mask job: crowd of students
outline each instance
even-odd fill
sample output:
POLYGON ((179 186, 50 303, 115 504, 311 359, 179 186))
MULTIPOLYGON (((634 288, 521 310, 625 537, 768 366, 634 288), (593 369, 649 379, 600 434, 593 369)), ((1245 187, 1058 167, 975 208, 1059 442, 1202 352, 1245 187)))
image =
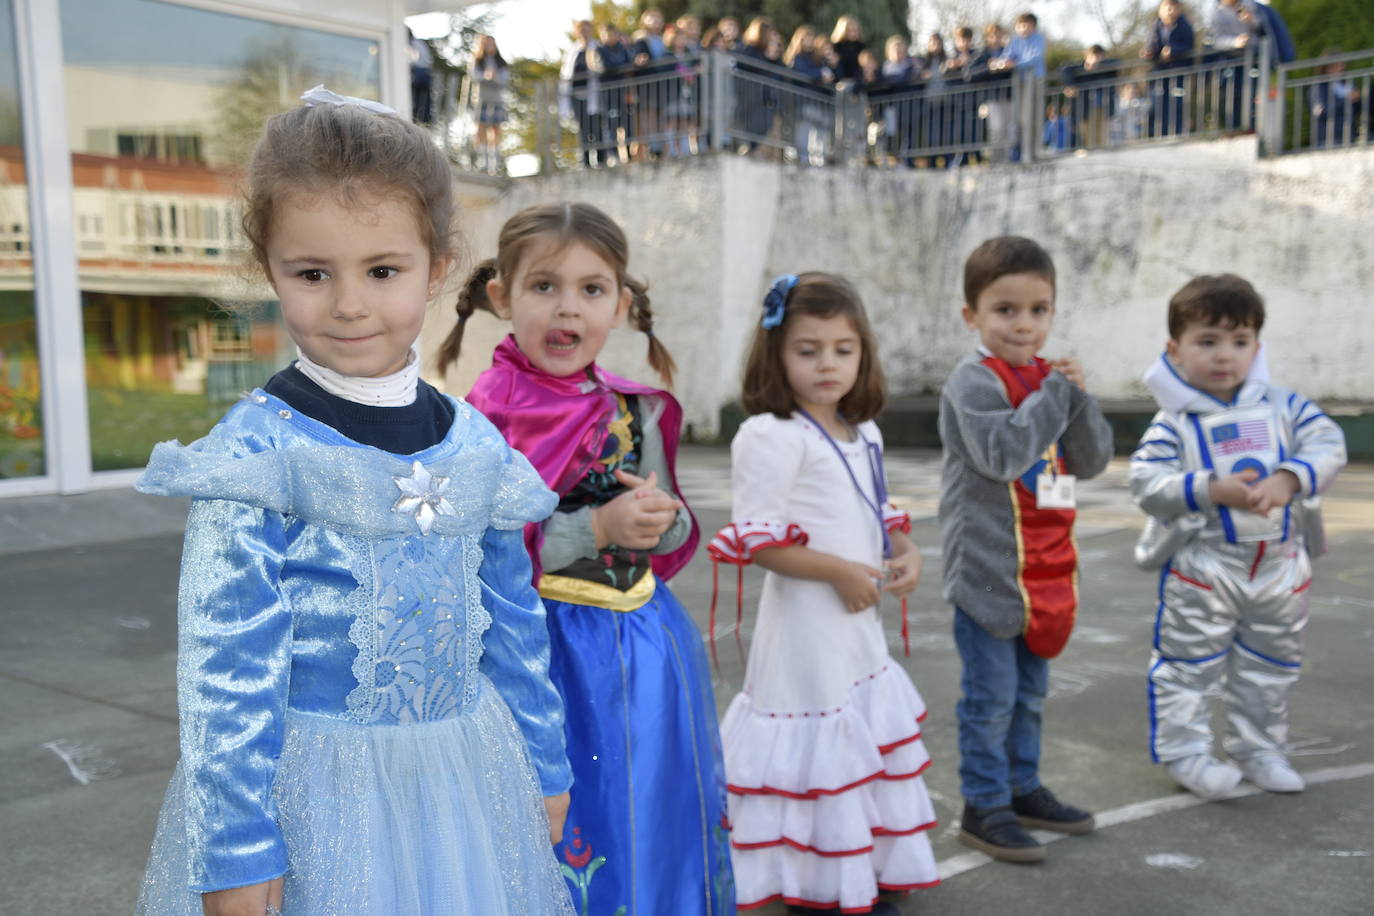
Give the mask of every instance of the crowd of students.
MULTIPOLYGON (((728 117, 731 145, 743 151, 790 145, 804 161, 823 161, 825 153, 820 137, 834 127, 834 93, 853 92, 867 95, 872 137, 886 136, 883 146, 891 154, 922 143, 954 141, 953 114, 935 131, 917 134, 924 111, 912 100, 897 102, 890 97, 956 81, 999 84, 1009 99, 1011 76, 1018 71, 1045 76, 1045 42, 1031 13, 1018 17, 1014 38, 999 24, 986 27, 983 48, 976 48, 972 28, 958 28, 951 49, 937 32, 929 37, 923 53, 914 53, 902 35, 889 36, 879 50, 869 46, 857 17, 842 14, 828 34, 804 23, 787 39, 767 17, 755 17, 745 28, 731 16, 704 30, 698 17, 687 15, 668 25, 656 9, 643 13, 637 31, 628 39, 613 25, 603 25, 597 35, 590 22, 579 22, 560 75, 564 113, 572 119, 588 164, 605 164, 623 159, 681 155, 701 148, 708 139, 696 87, 696 60, 705 50, 731 52, 733 101, 728 117)), ((974 129, 956 131, 971 141, 974 129)))
MULTIPOLYGON (((963 24, 946 37, 937 31, 915 46, 900 34, 870 42, 856 17, 843 14, 828 33, 805 23, 786 36, 765 16, 746 23, 727 16, 707 28, 692 14, 667 23, 658 9, 644 11, 632 36, 611 25, 579 21, 560 73, 560 110, 578 136, 580 159, 593 167, 636 159, 686 155, 714 145, 746 151, 784 151, 804 162, 828 162, 835 131, 837 99, 845 95, 862 107, 866 121, 866 157, 874 164, 955 164, 973 158, 1018 158, 1027 126, 1042 125, 1041 147, 1052 152, 1188 133, 1205 118, 1225 131, 1250 128, 1244 90, 1247 54, 1267 42, 1273 62, 1294 59, 1293 43, 1278 13, 1257 0, 1218 0, 1202 45, 1179 0, 1163 0, 1138 58, 1123 61, 1096 44, 1058 74, 1063 89, 1043 96, 1044 112, 1013 107, 1013 81, 1021 75, 1042 88, 1047 77, 1046 39, 1033 12, 1017 16, 1011 31, 995 22, 980 31, 963 24), (711 118, 702 95, 700 55, 712 50, 730 52, 731 73, 723 142, 713 144, 711 118), (1211 65, 1203 75, 1188 75, 1199 64, 1211 65)), ((1352 136, 1361 102, 1358 87, 1346 83, 1311 93, 1315 132, 1342 144, 1352 136)))

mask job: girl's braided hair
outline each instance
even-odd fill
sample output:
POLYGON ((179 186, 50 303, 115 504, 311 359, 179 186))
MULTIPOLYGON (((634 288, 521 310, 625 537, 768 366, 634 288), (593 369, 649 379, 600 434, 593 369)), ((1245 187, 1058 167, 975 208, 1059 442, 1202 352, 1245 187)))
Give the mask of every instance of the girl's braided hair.
POLYGON ((672 386, 676 365, 667 349, 653 332, 654 318, 646 284, 627 275, 628 244, 624 233, 615 221, 594 205, 578 202, 563 202, 531 206, 512 216, 503 226, 499 235, 496 257, 479 263, 470 274, 459 293, 456 304, 457 323, 438 350, 438 369, 442 375, 458 359, 466 321, 479 309, 494 313, 486 285, 495 278, 510 287, 524 258, 540 241, 553 240, 557 250, 575 242, 585 245, 603 259, 615 272, 618 285, 632 294, 628 317, 631 326, 648 336, 648 363, 661 376, 668 387, 672 386))

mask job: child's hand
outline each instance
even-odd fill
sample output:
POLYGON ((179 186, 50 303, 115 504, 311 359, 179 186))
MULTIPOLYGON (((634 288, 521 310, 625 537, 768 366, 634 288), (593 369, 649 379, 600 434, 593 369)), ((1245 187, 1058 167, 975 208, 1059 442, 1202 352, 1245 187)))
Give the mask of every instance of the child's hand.
POLYGON ((1213 504, 1246 510, 1250 510, 1251 489, 1249 484, 1259 476, 1255 469, 1247 469, 1239 473, 1213 479, 1209 485, 1209 496, 1213 504))
POLYGON ((284 878, 278 877, 267 882, 202 894, 202 906, 205 916, 265 916, 269 904, 279 910, 282 908, 284 878))
POLYGON ((1302 486, 1295 474, 1285 469, 1277 472, 1250 486, 1247 509, 1257 514, 1266 515, 1271 509, 1287 506, 1302 486))
POLYGON ((612 545, 633 549, 652 549, 675 520, 677 512, 683 504, 658 488, 656 472, 651 472, 646 480, 623 471, 616 471, 616 479, 630 489, 603 505, 592 510, 592 525, 597 547, 602 548, 612 545))
POLYGON ((543 800, 550 826, 550 834, 551 844, 555 845, 561 842, 565 822, 570 803, 570 796, 568 792, 553 796, 545 796, 543 800))
POLYGON ((922 568, 922 558, 918 550, 913 545, 908 551, 887 560, 888 581, 884 585, 883 590, 900 598, 909 595, 917 586, 922 568))
POLYGON ((882 571, 858 562, 841 560, 841 568, 832 584, 835 588, 848 612, 857 613, 877 604, 880 598, 878 583, 884 578, 882 571))
POLYGON ((1069 357, 1049 361, 1050 366, 1064 375, 1081 390, 1086 391, 1085 378, 1081 365, 1077 359, 1069 357))

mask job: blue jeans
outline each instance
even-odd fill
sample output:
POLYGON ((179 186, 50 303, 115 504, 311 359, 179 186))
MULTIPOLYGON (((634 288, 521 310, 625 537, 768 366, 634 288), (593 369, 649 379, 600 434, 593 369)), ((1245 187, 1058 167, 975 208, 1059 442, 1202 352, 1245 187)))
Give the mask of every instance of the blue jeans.
POLYGON ((1048 660, 1029 651, 1023 638, 996 639, 960 609, 956 608, 953 631, 962 664, 961 698, 957 705, 959 737, 961 792, 970 807, 981 809, 1009 805, 1013 796, 1023 795, 1038 789, 1042 710, 1048 684, 1048 660))

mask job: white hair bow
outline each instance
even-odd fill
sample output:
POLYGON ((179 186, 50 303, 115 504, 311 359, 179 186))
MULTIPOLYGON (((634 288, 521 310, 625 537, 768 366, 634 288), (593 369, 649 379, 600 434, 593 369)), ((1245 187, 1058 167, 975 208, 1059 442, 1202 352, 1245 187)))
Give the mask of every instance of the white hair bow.
POLYGON ((301 94, 301 100, 307 108, 322 105, 342 106, 349 104, 354 104, 377 113, 399 116, 395 110, 384 104, 376 101, 341 95, 326 89, 322 83, 301 94))

